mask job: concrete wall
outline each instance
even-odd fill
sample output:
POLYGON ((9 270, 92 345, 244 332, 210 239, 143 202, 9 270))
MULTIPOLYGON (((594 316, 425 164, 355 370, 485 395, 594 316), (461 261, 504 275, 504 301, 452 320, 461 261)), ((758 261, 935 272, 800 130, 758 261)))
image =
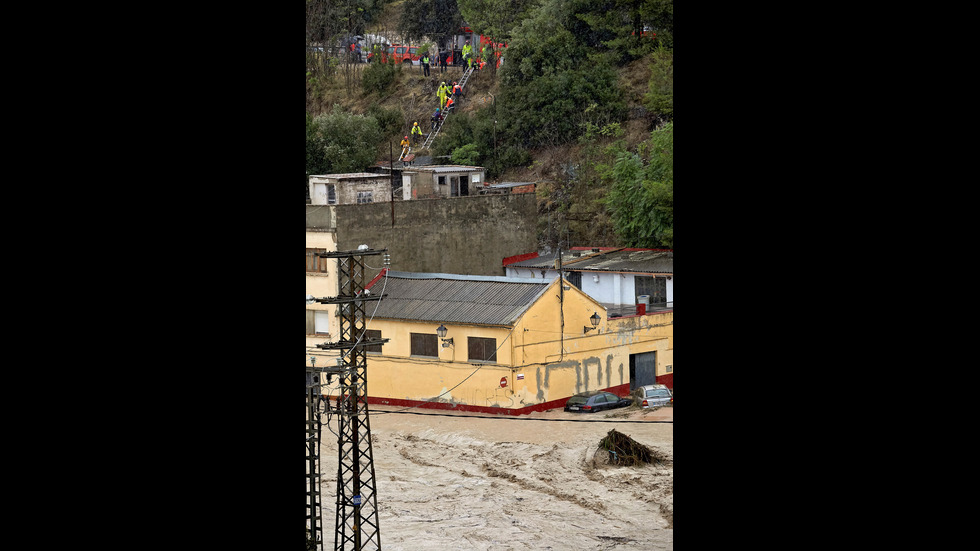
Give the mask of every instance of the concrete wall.
MULTIPOLYGON (((336 230, 336 206, 316 205, 306 205, 306 217, 305 226, 308 231, 327 231, 336 230)), ((306 245, 311 248, 314 245, 306 245)))
MULTIPOLYGON (((504 276, 501 259, 536 249, 537 204, 535 194, 493 195, 335 206, 338 250, 353 250, 364 243, 375 250, 387 248, 391 257, 391 269, 402 271, 504 276)), ((376 269, 368 269, 365 284, 377 274, 382 266, 368 263, 376 269)), ((308 225, 311 214, 307 207, 308 225)))

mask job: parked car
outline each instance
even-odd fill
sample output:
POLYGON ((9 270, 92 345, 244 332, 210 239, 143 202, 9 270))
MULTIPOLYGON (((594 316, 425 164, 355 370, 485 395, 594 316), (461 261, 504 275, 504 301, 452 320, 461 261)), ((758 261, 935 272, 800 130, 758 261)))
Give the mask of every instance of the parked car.
POLYGON ((577 394, 569 398, 565 403, 564 411, 589 412, 595 412, 603 410, 629 406, 634 402, 628 397, 623 398, 611 393, 603 391, 591 391, 577 394))
POLYGON ((655 384, 651 385, 647 385, 637 388, 634 392, 636 403, 643 408, 648 408, 662 406, 672 404, 673 399, 671 390, 662 384, 655 384))

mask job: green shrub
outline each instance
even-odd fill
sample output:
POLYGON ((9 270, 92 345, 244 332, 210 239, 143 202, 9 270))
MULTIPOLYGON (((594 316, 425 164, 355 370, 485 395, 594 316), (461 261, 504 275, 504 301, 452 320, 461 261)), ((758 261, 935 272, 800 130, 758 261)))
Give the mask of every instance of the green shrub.
POLYGON ((311 119, 307 116, 307 175, 316 174, 359 172, 363 171, 375 161, 378 145, 381 141, 381 134, 377 120, 372 116, 356 115, 345 111, 335 104, 332 112, 320 115, 311 119))
POLYGON ((372 103, 368 108, 367 115, 374 118, 377 122, 382 136, 390 136, 401 132, 402 122, 404 116, 401 109, 397 107, 390 109, 386 109, 377 103, 372 103))
POLYGON ((661 48, 654 52, 651 75, 648 86, 648 90, 643 99, 644 106, 658 118, 663 121, 672 120, 673 108, 673 67, 672 50, 661 48))
POLYGON ((365 92, 369 94, 375 92, 379 95, 383 95, 389 90, 396 80, 401 70, 401 64, 381 63, 371 63, 364 71, 362 81, 362 85, 365 92))
POLYGON ((451 159, 452 164, 462 165, 477 166, 479 165, 480 153, 477 148, 476 144, 471 143, 455 149, 452 154, 451 159))

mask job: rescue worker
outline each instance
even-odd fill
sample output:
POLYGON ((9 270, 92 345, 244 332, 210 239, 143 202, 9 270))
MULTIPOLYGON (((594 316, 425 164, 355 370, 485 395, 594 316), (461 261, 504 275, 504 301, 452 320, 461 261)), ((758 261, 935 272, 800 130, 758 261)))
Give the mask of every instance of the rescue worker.
POLYGON ((443 117, 440 109, 438 107, 432 116, 431 121, 431 131, 435 131, 443 121, 443 117))
POLYGON ((403 148, 402 153, 399 160, 402 160, 408 153, 410 149, 411 144, 409 140, 409 136, 404 136, 404 137, 400 144, 403 148))
POLYGON ((439 108, 444 110, 448 92, 448 88, 443 80, 438 89, 437 94, 439 101, 439 108))
POLYGON ((469 58, 471 57, 472 53, 472 47, 467 39, 462 49, 462 53, 463 59, 469 62, 469 58))
POLYGON ((421 62, 423 68, 424 76, 427 77, 429 76, 429 65, 430 61, 428 51, 423 56, 421 62))
POLYGON ((422 132, 420 127, 417 121, 415 121, 411 133, 414 143, 418 144, 418 140, 422 138, 422 132))
POLYGON ((455 111, 454 110, 455 104, 455 100, 451 97, 449 97, 448 99, 447 97, 446 110, 447 113, 455 111))
POLYGON ((453 83, 452 96, 457 102, 461 99, 462 93, 462 88, 458 83, 454 81, 453 83))

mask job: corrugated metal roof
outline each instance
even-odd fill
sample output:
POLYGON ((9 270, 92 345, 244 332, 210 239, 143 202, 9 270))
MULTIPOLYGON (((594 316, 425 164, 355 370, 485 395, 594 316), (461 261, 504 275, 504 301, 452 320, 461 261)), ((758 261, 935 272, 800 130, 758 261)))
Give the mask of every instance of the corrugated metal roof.
POLYGON ((383 275, 370 286, 370 293, 387 295, 377 304, 376 313, 373 305, 366 305, 365 312, 374 313, 374 318, 491 325, 511 325, 534 303, 552 281, 536 279, 430 273, 417 273, 388 271, 386 279, 383 275))
POLYGON ((410 168, 406 168, 404 172, 430 172, 439 173, 462 172, 484 171, 485 167, 462 165, 428 165, 426 166, 414 166, 410 168))
POLYGON ((622 250, 597 255, 569 264, 568 268, 572 270, 586 270, 626 272, 673 273, 673 251, 645 250, 622 250))
POLYGON ((357 179, 372 178, 378 178, 382 176, 388 177, 385 175, 381 175, 374 173, 361 172, 359 173, 329 174, 325 175, 311 175, 310 178, 314 183, 330 182, 353 178, 357 179))
MULTIPOLYGON (((588 251, 562 251, 562 259, 563 269, 567 271, 604 271, 654 273, 673 273, 673 251, 645 249, 620 249, 595 253, 588 251)), ((556 255, 552 254, 509 264, 508 267, 555 269, 556 255)))

